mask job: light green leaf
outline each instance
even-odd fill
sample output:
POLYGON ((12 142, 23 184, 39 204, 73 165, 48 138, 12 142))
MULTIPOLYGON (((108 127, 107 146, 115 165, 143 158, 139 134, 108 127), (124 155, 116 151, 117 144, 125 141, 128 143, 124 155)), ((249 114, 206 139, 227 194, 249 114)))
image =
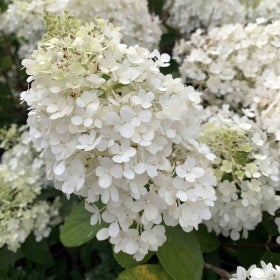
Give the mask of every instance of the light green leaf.
POLYGON ((147 265, 140 265, 136 267, 128 269, 124 271, 118 276, 117 280, 133 280, 131 279, 140 280, 171 280, 171 279, 161 266, 162 265, 155 265, 149 264, 147 265))
POLYGON ((148 253, 142 261, 138 262, 134 259, 133 259, 132 255, 127 254, 122 252, 117 253, 117 254, 113 252, 113 255, 115 259, 122 267, 127 269, 130 268, 138 266, 136 265, 144 264, 152 257, 153 253, 151 252, 148 253))
POLYGON ((198 240, 193 232, 187 233, 178 227, 174 228, 170 227, 166 229, 167 239, 166 243, 158 249, 157 255, 159 259, 161 264, 169 275, 171 276, 173 280, 180 280, 184 279, 193 280, 201 280, 202 276, 203 268, 203 258, 201 249, 198 240))
POLYGON ((60 231, 60 239, 64 246, 69 247, 76 247, 81 245, 89 241, 94 238, 99 230, 105 226, 104 223, 98 224, 94 226, 90 224, 90 220, 91 214, 84 207, 84 203, 79 203, 78 205, 74 206, 73 210, 65 220, 65 222, 60 231))

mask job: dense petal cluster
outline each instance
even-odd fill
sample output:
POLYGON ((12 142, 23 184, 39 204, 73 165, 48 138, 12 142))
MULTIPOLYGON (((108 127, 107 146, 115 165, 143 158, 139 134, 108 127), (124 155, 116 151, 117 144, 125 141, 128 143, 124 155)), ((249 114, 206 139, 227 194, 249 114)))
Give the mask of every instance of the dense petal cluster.
POLYGON ((31 233, 35 235, 37 242, 43 238, 48 236, 51 230, 51 224, 54 217, 58 215, 58 206, 57 201, 51 205, 45 201, 39 201, 35 202, 37 196, 41 193, 43 177, 43 160, 35 157, 36 153, 31 147, 31 140, 28 133, 24 132, 19 139, 19 143, 10 149, 3 153, 0 168, 0 248, 6 244, 9 250, 16 251, 31 233))
POLYGON ((239 23, 243 25, 249 22, 253 22, 259 18, 264 18, 268 22, 279 19, 280 11, 280 1, 278 0, 273 1, 269 0, 262 0, 258 1, 254 0, 210 0, 206 2, 202 0, 193 1, 191 0, 168 0, 165 5, 165 9, 169 16, 166 23, 178 30, 184 38, 189 37, 191 33, 198 29, 209 30, 214 27, 218 27, 229 24, 234 24, 239 23))
POLYGON ((193 35, 191 41, 181 41, 176 47, 174 51, 174 55, 180 64, 180 72, 183 79, 204 90, 203 98, 211 104, 217 104, 226 103, 231 105, 236 110, 246 106, 250 106, 258 112, 262 126, 268 133, 274 134, 277 140, 280 140, 279 103, 280 97, 279 90, 280 86, 279 75, 280 35, 279 37, 280 24, 279 20, 274 22, 275 23, 264 25, 260 22, 248 25, 244 27, 240 24, 230 25, 226 25, 220 28, 215 28, 210 31, 208 35, 202 35, 198 32, 193 35))
POLYGON ((110 21, 116 26, 121 28, 122 38, 123 42, 129 45, 139 44, 141 46, 152 49, 157 47, 162 33, 160 26, 159 17, 149 14, 147 0, 138 1, 130 0, 118 0, 112 1, 108 0, 96 1, 86 0, 88 1, 69 0, 65 1, 53 0, 14 0, 8 5, 8 9, 0 17, 0 29, 6 33, 16 33, 17 37, 21 40, 20 56, 24 57, 29 54, 35 49, 38 42, 41 38, 44 31, 43 16, 46 11, 60 15, 67 9, 78 18, 86 22, 92 22, 96 18, 101 18, 110 21))
POLYGON ((241 117, 228 110, 228 106, 224 106, 222 110, 213 107, 208 109, 211 113, 204 128, 201 140, 207 144, 212 152, 216 155, 213 166, 218 183, 216 191, 217 199, 214 206, 211 210, 212 215, 212 219, 206 222, 208 229, 213 230, 218 234, 221 233, 226 236, 230 236, 234 240, 240 239, 240 232, 243 237, 247 237, 248 231, 255 229, 256 225, 262 221, 262 217, 264 210, 271 215, 275 215, 280 206, 280 197, 276 192, 279 188, 279 160, 273 148, 267 140, 267 136, 256 123, 245 116, 241 117))
POLYGON ((95 23, 84 25, 68 14, 65 18, 46 16, 48 32, 30 59, 23 61, 32 87, 21 95, 31 108, 28 119, 31 135, 35 144, 45 150, 48 176, 55 180, 55 187, 69 195, 73 193, 85 198, 87 208, 92 214, 91 222, 93 225, 103 220, 109 225, 100 230, 97 235, 98 240, 109 238, 116 252, 122 251, 132 255, 138 260, 142 259, 150 250, 154 251, 166 241, 164 224, 174 226, 178 224, 186 231, 190 231, 203 221, 211 218, 210 209, 216 197, 214 189, 215 179, 207 159, 213 156, 205 145, 199 145, 196 140, 200 130, 201 117, 200 94, 191 87, 184 87, 180 80, 161 74, 159 68, 168 65, 169 56, 165 54, 161 55, 156 51, 152 52, 138 46, 128 47, 119 43, 120 33, 113 27, 100 20, 95 23))
POLYGON ((261 262, 261 267, 257 267, 256 265, 253 265, 247 270, 241 266, 237 267, 237 269, 236 273, 231 276, 233 277, 229 279, 232 280, 260 280, 279 280, 280 278, 280 266, 276 265, 275 267, 270 263, 267 264, 262 261, 261 262))
POLYGON ((167 21, 168 24, 177 29, 186 36, 189 36, 191 32, 199 28, 205 29, 226 24, 232 23, 245 22, 246 16, 246 8, 240 1, 236 0, 213 0, 207 1, 207 3, 203 0, 199 0, 195 1, 191 0, 168 0, 164 8, 169 10, 169 17, 167 21))
POLYGON ((274 1, 268 0, 262 0, 258 1, 252 1, 258 4, 248 7, 248 11, 247 16, 249 20, 253 21, 258 18, 263 18, 267 21, 279 20, 280 10, 280 1, 278 0, 272 0, 274 1))

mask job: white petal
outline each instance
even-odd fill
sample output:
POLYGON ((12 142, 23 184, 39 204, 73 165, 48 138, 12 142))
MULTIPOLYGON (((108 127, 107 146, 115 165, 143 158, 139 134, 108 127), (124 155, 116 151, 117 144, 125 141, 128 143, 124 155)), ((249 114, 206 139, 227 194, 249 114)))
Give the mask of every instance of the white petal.
POLYGON ((127 123, 123 124, 123 125, 119 127, 119 131, 122 137, 123 136, 125 138, 130 138, 134 135, 135 131, 135 130, 134 126, 129 123, 127 123))
POLYGON ((87 113, 91 115, 95 113, 99 106, 99 103, 89 103, 91 104, 87 105, 86 110, 87 113))
POLYGON ((116 187, 112 187, 111 190, 111 195, 112 201, 116 201, 115 202, 119 201, 119 193, 117 188, 116 187))
POLYGON ((157 175, 157 168, 152 165, 150 165, 146 167, 147 174, 152 178, 156 177, 157 175))
POLYGON ((93 119, 91 118, 85 118, 84 122, 84 126, 86 127, 90 127, 93 123, 93 119))
POLYGON ((102 175, 100 178, 99 176, 98 182, 100 187, 103 188, 107 188, 111 185, 112 181, 112 177, 108 174, 106 174, 102 175))
POLYGON ((134 178, 135 176, 134 172, 130 169, 125 169, 123 172, 124 177, 130 180, 134 178))
POLYGON ((108 229, 106 228, 102 228, 104 229, 99 230, 96 235, 96 238, 100 241, 104 240, 110 237, 109 236, 108 229))
POLYGON ((186 175, 186 170, 180 165, 176 167, 176 174, 179 176, 177 177, 184 178, 186 175))
POLYGON ((65 166, 63 162, 60 162, 54 169, 54 173, 59 176, 60 175, 62 175, 65 171, 65 166))
POLYGON ((151 112, 147 110, 144 110, 139 113, 139 118, 140 118, 142 122, 146 123, 150 121, 152 117, 152 113, 151 112))
POLYGON ((96 213, 92 215, 90 219, 90 224, 92 225, 96 225, 99 219, 98 214, 96 213))
POLYGON ((145 171, 145 164, 143 163, 139 163, 134 166, 134 170, 136 174, 143 174, 145 171))
POLYGON ((134 118, 135 114, 135 113, 132 109, 131 107, 127 106, 123 106, 120 111, 120 115, 123 121, 129 122, 134 118))
POLYGON ((84 108, 86 106, 86 102, 80 97, 78 97, 76 101, 76 103, 79 107, 84 108))
POLYGON ((110 225, 108 229, 108 232, 111 237, 117 237, 119 234, 119 230, 120 232, 119 226, 117 222, 115 222, 111 224, 110 225))
POLYGON ((126 242, 124 250, 125 253, 132 255, 136 253, 137 252, 139 247, 137 242, 133 240, 129 240, 131 241, 126 242))
POLYGON ((51 104, 47 106, 46 111, 49 113, 53 113, 57 111, 58 109, 57 105, 55 104, 51 104))
POLYGON ((185 177, 185 179, 189 182, 193 183, 194 182, 196 178, 194 174, 190 173, 187 173, 185 177))
POLYGON ((75 188, 74 186, 69 184, 68 182, 64 182, 62 186, 62 192, 68 194, 69 194, 73 193, 75 188))
POLYGON ((122 178, 123 174, 123 169, 121 165, 117 165, 117 164, 113 166, 110 170, 110 174, 114 177, 119 179, 122 178))
POLYGON ((196 178, 200 178, 201 177, 205 174, 205 170, 203 168, 199 167, 194 167, 196 168, 193 168, 191 173, 195 175, 196 178))
POLYGON ((184 191, 178 191, 176 195, 182 202, 184 202, 188 200, 188 196, 186 192, 184 191))
POLYGON ((80 116, 75 116, 71 118, 71 121, 73 125, 81 125, 83 122, 83 118, 80 116))
POLYGON ((148 204, 145 208, 144 213, 145 217, 148 221, 152 221, 156 219, 159 213, 158 208, 152 205, 153 204, 148 204))

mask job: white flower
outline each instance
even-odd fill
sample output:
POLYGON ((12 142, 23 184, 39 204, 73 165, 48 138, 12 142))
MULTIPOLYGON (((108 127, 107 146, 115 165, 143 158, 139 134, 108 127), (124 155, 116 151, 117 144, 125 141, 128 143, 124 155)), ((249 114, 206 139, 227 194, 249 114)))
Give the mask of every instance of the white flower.
MULTIPOLYGON (((264 25, 263 22, 252 23, 245 26, 238 24, 223 25, 222 27, 211 29, 206 35, 201 33, 199 30, 192 35, 190 41, 182 40, 175 46, 173 53, 174 57, 180 65, 180 72, 183 79, 205 90, 201 97, 213 105, 228 104, 242 115, 245 107, 260 120, 263 129, 269 133, 274 135, 277 141, 280 139, 280 122, 278 121, 280 116, 279 71, 278 67, 279 59, 279 51, 280 43, 277 44, 278 36, 275 30, 279 30, 280 22, 275 20, 273 23, 264 25)), ((233 4, 238 6, 238 2, 233 4)))
POLYGON ((230 236, 233 240, 237 240, 242 237, 246 238, 249 230, 254 230, 258 223, 262 221, 263 212, 267 211, 270 215, 274 215, 280 205, 280 197, 277 193, 277 188, 274 180, 278 180, 280 175, 279 164, 273 143, 268 142, 267 137, 261 128, 260 124, 248 119, 245 116, 241 117, 231 111, 226 106, 221 109, 214 107, 209 107, 210 117, 207 118, 207 123, 202 138, 216 156, 214 163, 215 172, 217 179, 217 186, 216 191, 217 199, 214 206, 211 210, 212 218, 205 223, 210 230, 214 230, 217 234, 221 233, 226 236, 230 236), (258 134, 258 142, 261 140, 264 144, 259 146, 253 138, 258 134))
MULTIPOLYGON (((44 12, 47 11, 60 16, 64 10, 68 10, 81 20, 88 23, 92 22, 94 18, 102 18, 113 23, 116 26, 120 27, 122 32, 123 42, 129 45, 137 44, 152 49, 158 46, 162 32, 160 26, 160 22, 157 16, 149 14, 147 1, 115 0, 114 2, 107 0, 99 2, 71 0, 67 1, 49 0, 14 0, 9 1, 7 10, 0 16, 1 30, 7 33, 16 33, 22 44, 20 51, 22 57, 30 54, 35 48, 42 35, 44 29, 43 20, 44 12)), ((102 45, 93 45, 85 38, 77 37, 74 43, 78 45, 83 41, 83 46, 85 50, 90 51, 102 45)), ((88 78, 102 84, 102 78, 92 75, 88 78)), ((72 67, 76 71, 82 70, 80 65, 75 62, 72 67)), ((116 39, 119 34, 114 33, 116 39)), ((111 35, 109 30, 106 32, 111 35)), ((165 59, 165 54, 163 60, 165 59)))
POLYGON ((121 44, 119 31, 101 20, 94 23, 85 25, 70 15, 58 19, 48 15, 46 17, 48 30, 30 59, 23 62, 33 80, 30 89, 22 94, 22 99, 28 103, 30 110, 28 122, 31 128, 31 135, 36 146, 44 149, 43 156, 46 161, 48 177, 55 180, 55 187, 68 195, 73 193, 85 199, 88 211, 92 213, 91 224, 103 221, 108 224, 97 233, 97 238, 101 240, 108 239, 114 246, 114 252, 122 251, 132 255, 137 260, 141 260, 149 251, 156 251, 166 240, 164 222, 174 226, 180 223, 183 229, 189 231, 209 218, 210 209, 214 204, 215 196, 214 185, 216 180, 209 166, 209 150, 197 142, 202 118, 200 102, 200 94, 191 87, 184 87, 180 79, 173 79, 171 75, 165 76, 159 72, 159 67, 167 66, 169 55, 160 55, 158 51, 151 52, 138 46, 131 47, 121 44), (177 185, 172 183, 176 171, 181 177, 183 188, 177 190, 177 185), (191 216, 188 206, 195 209, 195 215, 191 216), (97 202, 101 202, 104 206, 98 209, 97 202), (161 184, 162 180, 170 184, 161 184), (179 163, 175 157, 180 157, 179 163))
POLYGON ((1 202, 0 207, 0 248, 6 245, 9 250, 16 252, 32 232, 34 234, 36 241, 40 242, 43 238, 48 237, 51 231, 51 225, 58 214, 59 201, 56 199, 52 204, 38 199, 44 186, 43 184, 45 180, 43 169, 43 160, 38 157, 39 152, 32 148, 30 137, 26 131, 21 132, 18 143, 6 151, 2 155, 2 160, 0 166, 0 198, 1 202))
POLYGON ((261 262, 261 268, 257 267, 255 266, 257 265, 253 265, 247 270, 247 272, 245 268, 239 266, 236 273, 231 276, 233 277, 229 279, 231 280, 245 280, 249 279, 256 280, 269 280, 276 279, 274 280, 280 279, 280 267, 276 264, 275 269, 271 263, 265 264, 262 260, 261 262))
POLYGON ((123 170, 121 165, 117 164, 114 164, 113 161, 108 158, 104 158, 100 159, 100 167, 99 165, 96 169, 96 175, 99 177, 98 182, 100 187, 103 188, 107 188, 111 186, 112 184, 112 179, 113 177, 118 179, 122 178, 123 174, 123 170))

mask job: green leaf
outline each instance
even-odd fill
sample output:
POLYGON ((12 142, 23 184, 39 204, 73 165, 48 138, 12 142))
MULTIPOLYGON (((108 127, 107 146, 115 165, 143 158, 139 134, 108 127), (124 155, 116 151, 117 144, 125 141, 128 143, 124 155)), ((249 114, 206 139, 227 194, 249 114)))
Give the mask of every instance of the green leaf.
POLYGON ((3 271, 5 270, 0 268, 0 280, 7 280, 7 275, 5 271, 3 271))
POLYGON ((155 13, 159 15, 162 11, 162 9, 164 5, 164 0, 149 0, 148 2, 149 8, 151 12, 151 13, 155 13))
POLYGON ((141 280, 171 280, 171 279, 168 274, 164 271, 161 265, 157 265, 150 264, 146 265, 142 265, 132 268, 128 269, 124 271, 118 276, 117 280, 130 280, 134 279, 141 280))
POLYGON ((36 242, 34 238, 34 236, 30 235, 27 240, 22 244, 21 249, 22 252, 26 258, 30 259, 30 260, 40 264, 45 264, 49 265, 53 264, 53 258, 48 246, 47 242, 44 240, 40 242, 36 242))
POLYGON ((0 250, 0 269, 2 269, 5 271, 7 271, 10 266, 13 266, 16 261, 24 257, 20 250, 19 250, 16 252, 9 251, 9 250, 5 247, 0 250))
MULTIPOLYGON (((267 237, 266 233, 263 229, 263 228, 260 223, 255 230, 250 232, 249 231, 249 235, 247 239, 240 239, 232 244, 237 246, 235 248, 234 247, 234 246, 230 249, 236 249, 233 251, 235 251, 235 255, 240 263, 243 267, 248 267, 252 265, 253 264, 257 264, 261 259, 265 252, 265 248, 259 247, 255 247, 254 244, 263 244, 267 241, 267 237)), ((226 248, 225 244, 223 244, 224 248, 226 248)))
MULTIPOLYGON (((214 252, 204 254, 204 259, 205 263, 208 263, 217 267, 221 267, 221 260, 218 251, 214 251, 214 252)), ((203 273, 203 280, 216 280, 220 279, 217 274, 212 271, 208 269, 204 268, 203 273)))
POLYGON ((94 238, 99 230, 104 227, 104 223, 99 224, 92 226, 90 223, 91 212, 90 214, 84 207, 84 203, 80 203, 75 206, 69 215, 65 220, 64 224, 61 228, 60 235, 60 239, 63 245, 67 247, 77 247, 89 241, 94 238))
POLYGON ((198 230, 194 232, 200 244, 201 248, 204 253, 209 253, 214 251, 219 248, 220 243, 219 240, 214 232, 208 232, 206 226, 204 225, 200 225, 198 230))
POLYGON ((153 254, 152 252, 149 252, 142 261, 138 262, 130 255, 122 252, 117 253, 113 252, 113 255, 115 259, 122 267, 127 269, 130 268, 134 267, 141 264, 144 264, 149 261, 153 254))
POLYGON ((194 233, 194 232, 187 233, 178 227, 174 228, 170 227, 166 228, 167 240, 165 244, 158 249, 157 255, 159 259, 161 264, 173 280, 180 280, 184 279, 193 280, 201 280, 202 276, 203 266, 203 258, 201 249, 198 241, 194 233))
POLYGON ((262 225, 264 229, 270 237, 277 236, 279 234, 277 225, 275 223, 275 217, 270 216, 269 214, 265 212, 263 215, 262 221, 261 225, 262 225))
POLYGON ((268 251, 263 255, 262 260, 266 263, 272 263, 274 265, 279 265, 280 263, 280 255, 279 253, 275 253, 270 251, 268 251))

